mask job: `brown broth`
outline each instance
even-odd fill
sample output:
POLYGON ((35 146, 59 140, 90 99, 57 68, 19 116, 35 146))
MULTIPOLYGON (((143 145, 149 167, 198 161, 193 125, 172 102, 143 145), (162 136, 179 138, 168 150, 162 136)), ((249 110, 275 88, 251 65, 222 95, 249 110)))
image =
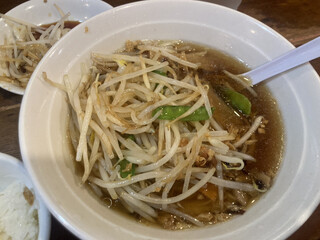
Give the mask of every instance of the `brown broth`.
MULTIPOLYGON (((77 25, 81 23, 82 22, 76 21, 64 21, 64 28, 68 28, 71 29, 77 26, 77 25)), ((44 24, 39 27, 47 28, 51 26, 52 25, 54 25, 58 22, 53 22, 55 23, 44 24)))
MULTIPOLYGON (((248 97, 252 104, 252 112, 250 117, 244 117, 235 113, 234 116, 222 116, 229 123, 222 123, 223 126, 228 129, 230 121, 237 125, 243 132, 247 131, 255 117, 262 115, 268 122, 265 127, 265 134, 255 134, 257 143, 248 147, 247 152, 255 158, 257 162, 246 161, 246 165, 241 172, 233 170, 224 171, 224 178, 232 180, 239 179, 243 182, 252 183, 252 178, 255 178, 256 174, 262 173, 271 178, 271 184, 280 166, 283 148, 283 125, 281 115, 276 102, 268 88, 264 83, 254 87, 259 97, 253 97, 249 92, 226 77, 222 70, 226 70, 235 74, 243 73, 249 70, 245 64, 234 58, 219 51, 194 44, 186 43, 181 43, 178 48, 182 49, 186 46, 191 46, 190 50, 185 52, 196 52, 207 51, 206 55, 200 59, 195 57, 194 62, 200 61, 203 68, 198 71, 199 77, 203 80, 209 82, 210 87, 227 81, 231 87, 248 97)), ((226 221, 234 215, 244 214, 248 207, 258 200, 262 194, 258 192, 245 194, 247 201, 247 205, 241 205, 234 196, 234 190, 224 188, 225 201, 224 210, 220 209, 218 198, 215 202, 209 200, 201 194, 196 193, 181 202, 179 210, 197 218, 202 213, 213 213, 214 217, 206 222, 208 224, 214 224, 226 221), (234 207, 239 210, 232 212, 228 210, 226 205, 234 207)), ((178 218, 172 218, 172 215, 162 212, 161 217, 166 219, 160 223, 165 228, 177 230, 182 220, 178 218), (168 220, 172 224, 167 224, 168 220)), ((183 182, 177 182, 174 186, 172 191, 181 191, 183 182)), ((213 117, 218 118, 216 111, 213 117)), ((189 228, 188 224, 182 228, 189 228)), ((172 194, 177 196, 177 193, 172 194)))
MULTIPOLYGON (((77 25, 81 23, 82 22, 76 21, 64 21, 64 28, 72 29, 77 26, 77 25)), ((45 28, 45 29, 51 27, 49 26, 54 25, 58 22, 53 22, 55 23, 52 23, 40 25, 40 27, 45 28)), ((41 35, 40 33, 36 32, 32 33, 37 40, 41 35)))
MULTIPOLYGON (((281 157, 283 149, 283 131, 284 131, 282 119, 276 100, 273 98, 272 94, 266 85, 263 83, 253 87, 259 97, 254 97, 245 90, 243 90, 231 80, 225 77, 223 70, 226 70, 232 73, 237 74, 247 72, 249 69, 244 63, 220 51, 193 44, 187 43, 195 51, 202 51, 205 49, 207 52, 205 61, 200 63, 208 66, 206 70, 200 69, 200 76, 210 82, 218 83, 221 81, 228 81, 232 86, 234 88, 248 97, 252 104, 252 116, 262 116, 269 121, 265 128, 266 132, 265 134, 257 134, 257 139, 258 141, 252 154, 257 160, 256 162, 248 162, 246 168, 250 169, 255 168, 260 171, 271 171, 275 174, 279 167, 281 161, 281 157)), ((243 119, 244 123, 247 119, 243 119)))

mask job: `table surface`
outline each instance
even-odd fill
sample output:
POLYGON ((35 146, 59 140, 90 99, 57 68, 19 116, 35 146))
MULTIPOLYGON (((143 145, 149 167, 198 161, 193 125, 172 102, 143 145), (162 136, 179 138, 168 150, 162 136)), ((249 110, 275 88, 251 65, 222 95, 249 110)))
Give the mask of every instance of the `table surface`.
MULTIPOLYGON (((298 46, 320 35, 320 16, 318 12, 320 8, 320 1, 316 0, 284 0, 280 1, 276 0, 261 1, 257 0, 242 0, 238 10, 251 16, 261 21, 277 31, 289 40, 293 45, 298 46)), ((21 100, 22 96, 16 95, 0 89, 0 152, 9 154, 21 160, 18 138, 18 120, 21 100)), ((313 240, 320 239, 320 204, 311 216, 294 234, 289 237, 290 240, 299 240, 297 239, 313 240)), ((77 239, 56 220, 52 217, 52 226, 50 239, 77 239)), ((0 12, 5 13, 25 0, 18 0, 4 1, 0 1, 0 12)), ((115 7, 133 1, 123 0, 107 0, 108 3, 115 7)), ((320 59, 310 62, 319 75, 320 73, 320 59)))

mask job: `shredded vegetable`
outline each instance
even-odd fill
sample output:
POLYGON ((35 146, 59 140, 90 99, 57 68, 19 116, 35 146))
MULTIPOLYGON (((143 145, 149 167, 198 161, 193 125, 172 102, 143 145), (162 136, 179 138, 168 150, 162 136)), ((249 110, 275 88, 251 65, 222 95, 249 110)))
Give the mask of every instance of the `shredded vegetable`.
POLYGON ((125 159, 123 159, 123 160, 119 162, 120 168, 120 174, 121 178, 125 178, 133 176, 135 173, 136 164, 132 163, 125 159))
MULTIPOLYGON (((154 116, 157 112, 161 111, 161 113, 158 117, 158 119, 165 120, 174 120, 179 117, 183 114, 187 112, 191 107, 189 106, 161 106, 154 110, 153 109, 152 115, 154 116)), ((180 121, 199 121, 208 120, 209 118, 208 112, 206 111, 205 107, 201 107, 199 108, 189 115, 180 119, 180 121)), ((211 108, 212 113, 214 109, 215 108, 211 108)))
POLYGON ((218 88, 217 86, 217 91, 222 95, 223 99, 233 107, 233 108, 246 115, 250 115, 251 113, 251 103, 248 98, 243 95, 227 87, 223 86, 219 86, 218 88))

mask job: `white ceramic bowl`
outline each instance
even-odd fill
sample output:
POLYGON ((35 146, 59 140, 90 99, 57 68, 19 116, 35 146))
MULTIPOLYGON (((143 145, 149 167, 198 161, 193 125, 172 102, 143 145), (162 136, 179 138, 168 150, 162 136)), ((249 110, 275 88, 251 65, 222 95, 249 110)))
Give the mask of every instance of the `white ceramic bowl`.
MULTIPOLYGON (((9 155, 0 152, 0 191, 2 191, 9 185, 13 182, 16 181, 24 183, 28 188, 35 190, 26 170, 25 169, 22 162, 15 158, 9 155)), ((38 206, 39 227, 39 231, 38 240, 42 240, 49 239, 51 226, 51 216, 48 210, 42 200, 37 191, 35 193, 38 206)))
POLYGON ((19 127, 19 134, 22 155, 31 176, 52 213, 70 230, 82 239, 261 239, 283 239, 291 234, 307 219, 318 204, 320 199, 319 148, 320 129, 318 125, 320 102, 320 82, 316 73, 308 63, 268 81, 268 86, 278 101, 285 125, 285 149, 283 162, 274 186, 252 207, 243 216, 235 218, 228 222, 204 228, 172 232, 143 225, 129 219, 99 204, 79 183, 79 179, 75 176, 66 141, 66 105, 64 94, 40 80, 42 71, 46 71, 49 77, 55 81, 62 82, 63 74, 68 73, 73 82, 80 78, 80 62, 90 62, 90 51, 112 52, 122 46, 127 39, 182 39, 214 47, 242 60, 250 66, 254 67, 293 48, 291 44, 280 35, 258 21, 236 11, 220 6, 196 1, 163 0, 139 2, 115 8, 91 19, 68 35, 51 50, 36 70, 26 90, 21 109, 19 127), (86 25, 89 30, 88 34, 83 30, 86 25))
MULTIPOLYGON (((6 13, 6 15, 37 25, 40 25, 57 22, 61 17, 57 9, 54 5, 55 4, 58 6, 66 13, 70 12, 69 20, 78 21, 83 22, 92 17, 104 11, 108 10, 112 8, 112 6, 101 0, 51 0, 46 2, 43 0, 29 0, 17 6, 6 13)), ((0 82, 0 87, 9 91, 16 94, 23 95, 26 89, 4 82, 0 82)), ((4 39, 3 37, 11 33, 10 28, 4 22, 1 18, 0 21, 0 43, 3 44, 4 39)))

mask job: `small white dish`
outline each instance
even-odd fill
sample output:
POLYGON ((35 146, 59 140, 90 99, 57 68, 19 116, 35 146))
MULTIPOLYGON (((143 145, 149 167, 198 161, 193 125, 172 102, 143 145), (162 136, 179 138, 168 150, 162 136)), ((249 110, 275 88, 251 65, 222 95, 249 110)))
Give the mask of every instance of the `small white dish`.
MULTIPOLYGON (((100 13, 112 8, 112 6, 100 0, 51 0, 46 2, 43 0, 31 0, 21 4, 7 12, 6 15, 37 25, 52 23, 58 21, 60 18, 59 12, 54 5, 55 4, 61 8, 65 13, 70 12, 71 16, 67 19, 71 20, 83 22, 100 13)), ((9 91, 16 94, 23 95, 25 91, 25 89, 15 86, 9 83, 0 82, 0 87, 9 91)), ((2 19, 0 19, 0 44, 2 44, 5 35, 9 33, 9 29, 2 19)))
POLYGON ((32 183, 24 167, 22 162, 15 158, 9 155, 0 152, 0 191, 2 191, 9 185, 13 182, 16 181, 24 183, 29 189, 33 189, 35 191, 36 199, 38 203, 39 231, 38 239, 41 240, 49 239, 51 226, 51 216, 45 205, 38 194, 34 188, 32 183))

